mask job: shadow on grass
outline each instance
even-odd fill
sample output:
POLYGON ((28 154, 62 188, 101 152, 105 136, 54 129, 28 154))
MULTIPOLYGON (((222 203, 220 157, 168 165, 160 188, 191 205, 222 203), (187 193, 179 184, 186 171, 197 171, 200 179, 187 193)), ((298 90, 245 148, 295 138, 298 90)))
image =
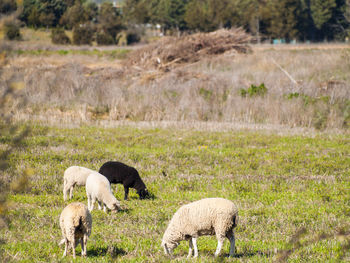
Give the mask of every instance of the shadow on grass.
POLYGON ((141 198, 137 195, 138 196, 134 195, 136 196, 129 196, 127 201, 136 200, 146 201, 147 200, 155 200, 156 198, 156 196, 152 193, 150 193, 142 199, 139 199, 141 198))
POLYGON ((122 210, 116 211, 118 212, 114 212, 112 213, 119 214, 131 214, 129 213, 133 210, 132 209, 123 207, 122 210))
MULTIPOLYGON (((272 255, 271 252, 257 251, 244 251, 246 252, 239 253, 235 253, 234 258, 239 258, 252 257, 258 255, 265 257, 270 257, 272 255)), ((227 253, 222 255, 225 257, 229 257, 229 254, 227 253)))
POLYGON ((156 198, 156 197, 153 193, 149 193, 145 199, 146 200, 155 200, 156 198))
POLYGON ((91 249, 87 251, 87 256, 90 257, 98 257, 105 256, 108 254, 113 258, 115 258, 119 256, 126 255, 126 251, 122 249, 112 245, 113 246, 107 246, 95 248, 91 249))

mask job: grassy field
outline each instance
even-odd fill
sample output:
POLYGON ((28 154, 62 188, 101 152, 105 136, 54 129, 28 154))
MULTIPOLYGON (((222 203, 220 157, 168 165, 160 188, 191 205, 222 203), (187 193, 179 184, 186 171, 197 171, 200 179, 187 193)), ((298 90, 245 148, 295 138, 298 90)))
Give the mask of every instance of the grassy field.
MULTIPOLYGON (((33 169, 28 188, 22 193, 9 193, 8 227, 0 230, 2 261, 46 262, 51 261, 71 262, 72 256, 62 259, 63 247, 58 246, 61 236, 59 225, 59 216, 63 208, 71 201, 87 202, 84 187, 76 188, 73 200, 64 203, 62 191, 64 169, 72 165, 79 165, 98 170, 105 161, 112 160, 122 161, 138 169, 154 199, 139 201, 135 191, 130 191, 129 201, 123 201, 123 187, 118 185, 115 195, 122 204, 124 211, 106 214, 98 210, 92 211, 93 227, 87 247, 88 259, 82 259, 79 254, 75 261, 104 262, 116 261, 133 262, 165 262, 171 260, 164 256, 160 246, 161 238, 172 215, 182 205, 205 197, 223 197, 234 201, 239 208, 239 224, 236 230, 236 245, 237 253, 234 258, 227 258, 229 242, 225 241, 223 256, 216 260, 213 255, 217 244, 215 237, 202 237, 198 239, 199 257, 198 262, 271 262, 290 250, 289 262, 347 262, 350 258, 349 249, 345 247, 350 238, 343 233, 349 231, 350 203, 350 139, 348 134, 337 134, 318 133, 307 135, 277 135, 272 132, 259 132, 246 130, 225 132, 196 131, 190 129, 168 128, 141 128, 126 126, 114 128, 102 128, 94 126, 81 126, 72 128, 50 127, 30 124, 31 130, 24 140, 23 146, 15 149, 10 156, 10 165, 1 178, 4 183, 10 182, 26 169, 33 169)), ((185 262, 189 243, 183 242, 175 251, 175 259, 185 262)), ((6 150, 14 134, 0 134, 0 151, 6 150)))

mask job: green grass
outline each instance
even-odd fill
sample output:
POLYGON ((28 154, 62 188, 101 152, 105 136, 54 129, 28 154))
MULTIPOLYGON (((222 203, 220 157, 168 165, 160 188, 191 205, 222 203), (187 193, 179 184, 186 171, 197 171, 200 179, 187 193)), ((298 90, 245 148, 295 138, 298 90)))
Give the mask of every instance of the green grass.
MULTIPOLYGON (((213 255, 217 244, 215 237, 202 237, 198 239, 199 257, 198 262, 271 262, 276 259, 278 251, 295 247, 298 242, 290 243, 291 238, 301 227, 308 230, 299 240, 302 248, 294 250, 289 258, 289 262, 335 262, 349 259, 349 251, 343 249, 345 240, 331 236, 343 228, 349 232, 350 202, 350 139, 348 135, 319 134, 312 136, 290 135, 281 136, 270 133, 245 131, 225 132, 211 132, 176 129, 144 129, 128 127, 110 128, 91 127, 63 128, 32 125, 30 134, 25 139, 23 148, 18 148, 10 155, 10 166, 3 175, 4 179, 10 181, 26 168, 33 168, 35 172, 31 177, 29 188, 25 193, 9 195, 10 209, 8 214, 9 228, 1 230, 0 235, 5 242, 1 247, 5 259, 14 261, 41 262, 56 261, 71 262, 72 256, 62 259, 63 247, 58 246, 61 236, 59 225, 59 215, 67 203, 63 201, 62 187, 64 170, 71 165, 79 165, 98 170, 105 161, 116 160, 124 162, 137 168, 151 193, 155 194, 155 199, 139 201, 135 190, 130 190, 129 201, 123 201, 123 185, 117 185, 116 196, 126 210, 120 212, 106 214, 96 209, 92 212, 93 228, 87 247, 88 260, 80 258, 80 245, 77 249, 78 256, 74 262, 109 262, 113 260, 128 262, 166 262, 171 260, 164 256, 160 244, 163 233, 172 215, 182 205, 205 197, 223 197, 234 201, 239 208, 239 222, 236 232, 237 257, 230 259, 224 256, 216 260, 213 255), (317 238, 322 233, 330 236, 326 239, 317 238)), ((189 244, 183 241, 175 251, 175 258, 185 262, 189 244)), ((75 189, 73 201, 87 203, 84 186, 75 189)), ((1 150, 10 142, 12 135, 1 134, 0 139, 1 150)), ((228 254, 230 242, 226 241, 223 250, 224 255, 228 254)))

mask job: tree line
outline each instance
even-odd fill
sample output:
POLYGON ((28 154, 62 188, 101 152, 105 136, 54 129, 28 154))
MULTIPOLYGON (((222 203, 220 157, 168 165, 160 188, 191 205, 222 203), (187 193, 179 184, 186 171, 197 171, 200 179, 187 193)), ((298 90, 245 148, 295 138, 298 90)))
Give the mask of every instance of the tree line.
POLYGON ((17 10, 18 17, 26 26, 36 28, 59 28, 70 29, 86 27, 93 28, 94 32, 107 42, 114 43, 117 33, 138 24, 160 25, 164 34, 187 32, 209 32, 221 28, 242 27, 259 39, 267 39, 304 40, 318 41, 329 40, 344 40, 350 36, 350 0, 219 0, 129 0, 119 1, 117 7, 108 1, 101 4, 84 0, 0 0, 0 13, 7 14, 17 10))

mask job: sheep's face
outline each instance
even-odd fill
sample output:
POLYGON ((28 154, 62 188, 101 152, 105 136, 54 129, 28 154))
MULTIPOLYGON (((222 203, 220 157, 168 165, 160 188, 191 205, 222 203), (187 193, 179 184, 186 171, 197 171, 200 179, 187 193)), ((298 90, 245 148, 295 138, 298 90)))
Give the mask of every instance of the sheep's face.
POLYGON ((178 243, 177 242, 173 243, 167 242, 162 241, 162 246, 166 255, 170 255, 172 254, 174 249, 178 246, 178 243))
POLYGON ((140 199, 144 199, 148 197, 149 197, 149 193, 147 189, 147 188, 143 189, 142 189, 138 191, 138 196, 139 194, 140 199))
POLYGON ((113 203, 110 207, 107 207, 112 211, 117 211, 121 210, 120 204, 117 202, 113 203))

